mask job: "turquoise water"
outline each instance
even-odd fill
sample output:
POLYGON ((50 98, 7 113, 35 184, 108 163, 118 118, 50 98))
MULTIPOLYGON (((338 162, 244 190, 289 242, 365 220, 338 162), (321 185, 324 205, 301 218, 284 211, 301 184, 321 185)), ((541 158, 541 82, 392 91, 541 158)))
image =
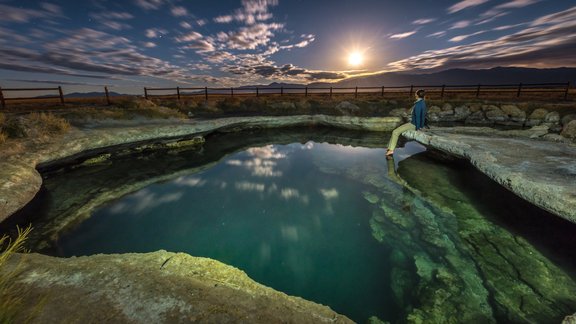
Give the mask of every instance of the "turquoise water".
POLYGON ((314 157, 320 154, 338 158, 341 163, 351 166, 359 159, 381 158, 382 151, 309 142, 305 144, 273 145, 252 148, 229 156, 207 170, 147 187, 97 209, 90 218, 59 240, 58 245, 61 256, 86 255, 98 253, 147 252, 163 249, 216 259, 244 270, 254 280, 284 292, 328 305, 359 321, 375 314, 383 318, 395 317, 387 281, 390 270, 387 264, 388 249, 372 238, 368 221, 371 214, 371 205, 361 196, 365 186, 320 172, 314 162, 314 157))
POLYGON ((99 253, 148 252, 162 249, 213 258, 243 270, 256 281, 286 293, 324 304, 358 322, 366 322, 371 315, 392 323, 408 321, 434 323, 446 322, 489 323, 557 322, 576 308, 576 240, 572 234, 576 227, 529 204, 499 186, 464 162, 450 159, 411 142, 398 149, 394 160, 384 159, 387 137, 377 133, 340 132, 315 128, 280 131, 258 131, 210 136, 202 149, 145 152, 138 155, 121 156, 103 164, 85 167, 71 167, 45 173, 44 189, 27 208, 14 218, 35 225, 30 244, 32 250, 58 256, 89 255, 99 253))

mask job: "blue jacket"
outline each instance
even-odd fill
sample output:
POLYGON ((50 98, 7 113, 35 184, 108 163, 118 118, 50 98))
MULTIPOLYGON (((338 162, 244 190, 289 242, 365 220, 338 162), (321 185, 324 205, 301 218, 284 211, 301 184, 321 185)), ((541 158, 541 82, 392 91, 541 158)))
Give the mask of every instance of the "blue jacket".
POLYGON ((411 123, 416 126, 415 127, 417 131, 425 126, 425 122, 427 110, 425 102, 423 99, 418 99, 415 103, 412 109, 412 114, 411 123))

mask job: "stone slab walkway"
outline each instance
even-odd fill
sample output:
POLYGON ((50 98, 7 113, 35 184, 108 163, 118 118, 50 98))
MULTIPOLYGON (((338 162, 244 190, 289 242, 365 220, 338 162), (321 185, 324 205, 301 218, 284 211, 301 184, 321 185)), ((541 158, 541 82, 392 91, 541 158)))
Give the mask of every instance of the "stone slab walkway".
POLYGON ((509 131, 497 130, 481 127, 436 127, 425 131, 409 131, 402 134, 407 138, 415 140, 427 146, 467 159, 482 172, 517 195, 538 206, 576 224, 576 147, 575 143, 557 142, 541 139, 541 135, 547 133, 538 128, 520 131, 516 130, 509 131))

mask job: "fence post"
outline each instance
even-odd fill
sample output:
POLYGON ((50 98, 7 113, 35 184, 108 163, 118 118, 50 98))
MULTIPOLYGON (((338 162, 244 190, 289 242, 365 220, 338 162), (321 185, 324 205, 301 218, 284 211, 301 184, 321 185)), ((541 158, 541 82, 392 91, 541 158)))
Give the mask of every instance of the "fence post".
POLYGON ((329 94, 330 98, 332 98, 333 88, 334 87, 330 87, 330 96, 329 94))
POLYGON ((355 98, 359 97, 358 96, 358 86, 356 86, 355 89, 355 98))
POLYGON ((259 97, 259 89, 260 88, 256 87, 256 97, 259 97))
POLYGON ((518 97, 520 97, 521 92, 522 88, 522 83, 520 83, 518 87, 517 96, 518 97))
POLYGON ((177 92, 177 99, 179 102, 181 98, 180 94, 180 90, 179 86, 176 88, 177 92))
POLYGON ((412 97, 413 95, 413 90, 414 86, 412 84, 410 87, 410 93, 409 97, 412 97))
POLYGON ((148 88, 144 87, 144 95, 146 100, 148 100, 148 94, 147 89, 148 88))
POLYGON ((111 105, 111 103, 109 95, 108 87, 106 86, 104 87, 105 93, 105 94, 107 105, 111 105))
POLYGON ((61 86, 58 86, 59 93, 60 99, 61 104, 64 104, 64 99, 63 92, 61 86))
POLYGON ((230 89, 231 93, 231 97, 235 96, 234 95, 234 90, 232 86, 230 89))
POLYGON ((4 97, 1 86, 0 89, 0 99, 1 107, 4 108, 6 107, 6 105, 4 97))
POLYGON ((208 98, 208 89, 206 86, 204 90, 205 90, 205 99, 207 102, 208 98))
POLYGON ((441 92, 441 99, 443 99, 445 90, 445 85, 442 85, 441 92))
POLYGON ((384 97, 385 88, 383 85, 381 88, 381 96, 384 97))
POLYGON ((478 84, 476 92, 476 98, 479 98, 480 91, 481 85, 482 84, 478 84))
POLYGON ((309 96, 308 95, 308 88, 306 85, 305 90, 305 97, 309 96))
POLYGON ((283 87, 281 87, 280 92, 281 96, 283 96, 283 87))
MULTIPOLYGON (((564 100, 567 100, 570 86, 570 82, 567 82, 566 84, 566 88, 564 96, 564 100)), ((0 89, 0 99, 1 97, 3 101, 3 99, 1 91, 1 87, 0 89)))

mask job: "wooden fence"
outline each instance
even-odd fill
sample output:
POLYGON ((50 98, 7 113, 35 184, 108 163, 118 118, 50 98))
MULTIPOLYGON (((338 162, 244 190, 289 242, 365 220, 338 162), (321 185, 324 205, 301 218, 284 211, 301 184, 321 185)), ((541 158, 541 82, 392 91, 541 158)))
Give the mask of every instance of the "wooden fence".
MULTIPOLYGON (((231 97, 238 96, 309 96, 323 96, 348 95, 357 98, 361 95, 367 95, 384 97, 388 96, 405 97, 411 98, 417 89, 425 89, 428 96, 442 98, 451 94, 462 94, 476 98, 493 97, 497 94, 503 94, 509 97, 519 98, 523 95, 538 93, 539 94, 548 93, 557 94, 557 98, 567 100, 570 88, 570 82, 565 83, 514 84, 470 85, 420 85, 398 86, 363 87, 248 87, 214 88, 204 87, 144 88, 144 98, 149 99, 157 99, 166 98, 179 100, 191 97, 202 97, 207 101, 210 96, 218 97, 227 96, 231 97), (171 92, 167 94, 152 94, 155 92, 171 92)), ((60 85, 55 88, 0 88, 0 103, 2 108, 7 108, 7 101, 18 101, 58 99, 60 104, 65 104, 65 99, 62 88, 60 85), (6 97, 5 93, 23 91, 53 91, 57 94, 39 97, 6 97)), ((108 87, 104 87, 104 95, 107 105, 111 104, 108 87)))
POLYGON ((403 94, 411 98, 417 89, 425 89, 428 95, 435 94, 441 99, 450 94, 471 94, 476 98, 481 98, 484 94, 505 93, 517 98, 530 93, 557 93, 558 97, 567 100, 570 87, 570 82, 564 83, 514 84, 500 84, 484 85, 480 84, 470 85, 420 85, 398 86, 360 87, 269 87, 211 88, 206 87, 186 88, 182 87, 168 88, 144 88, 144 95, 146 99, 163 98, 175 98, 180 101, 182 98, 203 96, 206 101, 211 96, 244 96, 248 95, 257 97, 271 95, 277 96, 292 95, 300 95, 305 96, 322 95, 331 97, 335 95, 344 94, 352 95, 356 98, 364 94, 377 95, 384 97, 389 94, 403 94), (168 94, 152 94, 156 92, 168 92, 172 92, 168 94))
MULTIPOLYGON (((7 107, 7 102, 12 101, 43 101, 53 99, 58 99, 60 104, 64 105, 66 103, 63 91, 61 86, 53 88, 4 88, 0 87, 0 105, 3 109, 7 107), (13 92, 25 92, 28 91, 53 91, 57 94, 51 95, 31 97, 6 97, 4 93, 13 92)), ((104 88, 104 94, 107 104, 111 106, 111 102, 108 89, 106 85, 104 88)))

